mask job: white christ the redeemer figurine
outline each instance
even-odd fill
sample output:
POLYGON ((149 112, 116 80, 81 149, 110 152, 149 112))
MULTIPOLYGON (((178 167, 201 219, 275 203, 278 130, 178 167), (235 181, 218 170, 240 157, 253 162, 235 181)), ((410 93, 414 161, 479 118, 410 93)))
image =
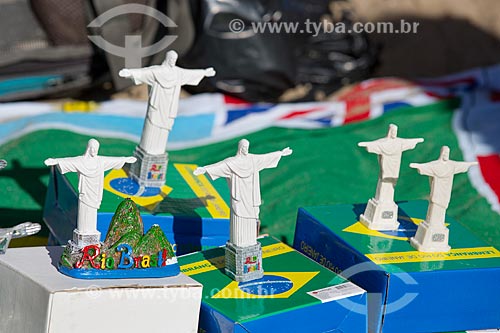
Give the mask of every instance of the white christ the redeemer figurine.
POLYGON ((403 151, 414 149, 417 144, 425 140, 421 138, 406 139, 397 137, 397 126, 391 123, 386 137, 370 142, 361 142, 357 145, 361 147, 366 147, 367 151, 378 155, 380 170, 375 197, 369 200, 365 212, 360 217, 360 222, 364 224, 367 228, 375 230, 395 230, 400 226, 397 220, 398 212, 398 208, 394 200, 394 190, 399 177, 400 167, 402 155, 403 151))
POLYGON ((140 146, 145 153, 153 155, 160 155, 165 153, 169 133, 172 127, 178 111, 178 102, 182 85, 198 85, 201 80, 205 77, 211 77, 215 75, 215 71, 213 68, 199 69, 186 69, 175 66, 178 56, 175 51, 168 51, 165 60, 161 65, 135 69, 123 69, 118 73, 122 77, 132 79, 136 85, 144 83, 150 86, 148 107, 140 142, 140 146))
POLYGON ((441 150, 440 156, 437 160, 422 164, 418 163, 411 163, 410 167, 417 169, 419 174, 429 176, 431 191, 429 201, 429 205, 425 221, 419 224, 415 237, 412 237, 410 241, 413 247, 422 252, 446 252, 451 249, 448 243, 449 235, 449 231, 445 224, 445 216, 451 197, 454 174, 467 172, 471 166, 477 165, 477 162, 461 162, 450 160, 449 157, 450 148, 444 145, 441 150))
POLYGON ((282 156, 287 156, 292 154, 292 150, 288 147, 280 151, 264 154, 249 154, 249 141, 245 139, 241 139, 238 145, 238 150, 236 156, 228 158, 220 162, 202 167, 197 168, 193 173, 196 175, 207 173, 213 181, 221 176, 227 179, 230 189, 231 196, 230 233, 230 242, 239 247, 244 247, 256 244, 257 233, 259 214, 259 208, 261 204, 259 173, 263 169, 276 167, 282 156))
POLYGON ((238 282, 244 282, 262 278, 263 274, 261 245, 257 240, 259 217, 259 213, 261 202, 259 171, 268 168, 276 168, 282 156, 292 155, 292 150, 288 147, 280 151, 264 154, 249 154, 249 140, 243 139, 239 141, 237 154, 220 162, 202 167, 198 167, 193 173, 197 176, 206 173, 214 180, 220 177, 226 178, 230 189, 231 200, 230 221, 230 240, 226 243, 225 254, 225 273, 238 282))
POLYGON ((44 161, 47 166, 58 166, 62 174, 69 172, 77 172, 79 181, 78 184, 79 196, 77 224, 77 228, 74 232, 74 241, 79 248, 86 246, 88 242, 95 244, 99 242, 100 234, 97 230, 97 211, 99 208, 102 200, 104 181, 104 172, 111 169, 121 169, 125 163, 135 163, 136 157, 118 157, 98 156, 99 142, 93 138, 88 141, 87 148, 83 156, 63 158, 50 158, 44 161))

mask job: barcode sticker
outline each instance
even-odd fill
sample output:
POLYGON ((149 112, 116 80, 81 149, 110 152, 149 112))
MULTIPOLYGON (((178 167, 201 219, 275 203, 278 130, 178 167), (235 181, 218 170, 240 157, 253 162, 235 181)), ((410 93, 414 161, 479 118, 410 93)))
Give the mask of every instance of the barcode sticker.
POLYGON ((309 295, 318 299, 323 303, 341 299, 365 293, 363 289, 351 282, 345 282, 345 283, 316 290, 308 292, 309 295))

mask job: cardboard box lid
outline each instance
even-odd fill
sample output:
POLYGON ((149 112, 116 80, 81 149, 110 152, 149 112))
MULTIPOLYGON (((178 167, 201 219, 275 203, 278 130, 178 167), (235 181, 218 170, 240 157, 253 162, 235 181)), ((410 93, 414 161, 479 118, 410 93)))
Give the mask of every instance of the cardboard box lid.
POLYGON ((410 273, 416 272, 460 270, 495 268, 500 267, 500 251, 477 237, 457 221, 447 215, 446 222, 450 230, 449 243, 452 249, 449 253, 424 253, 416 251, 409 243, 409 238, 415 234, 418 224, 424 220, 427 209, 427 201, 411 201, 407 202, 399 202, 399 215, 398 219, 401 223, 399 231, 376 231, 367 229, 358 220, 359 215, 363 213, 366 204, 354 204, 300 208, 305 212, 324 225, 368 260, 381 267, 388 273, 395 274, 402 271, 410 273))
POLYGON ((0 265, 7 267, 17 272, 21 275, 33 281, 44 288, 50 293, 63 292, 85 291, 97 289, 120 288, 202 288, 200 283, 183 274, 172 277, 153 279, 137 279, 85 280, 75 279, 64 275, 59 272, 56 267, 63 249, 62 247, 28 247, 26 248, 17 248, 9 249, 6 254, 0 256, 0 265))

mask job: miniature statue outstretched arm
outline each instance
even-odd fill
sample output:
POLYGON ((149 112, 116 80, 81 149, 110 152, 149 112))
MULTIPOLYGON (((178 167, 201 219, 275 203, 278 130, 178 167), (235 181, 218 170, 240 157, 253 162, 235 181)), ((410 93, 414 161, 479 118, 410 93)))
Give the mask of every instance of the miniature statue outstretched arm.
POLYGON ((281 157, 291 155, 294 151, 288 147, 287 147, 282 150, 265 154, 257 154, 253 155, 254 160, 254 164, 257 170, 260 171, 264 169, 277 167, 281 157))
POLYGON ((197 176, 201 175, 206 173, 207 170, 203 167, 197 167, 193 172, 194 175, 197 176))
POLYGON ((288 147, 284 148, 281 152, 283 157, 284 156, 288 156, 292 154, 293 152, 292 148, 291 150, 290 147, 288 147))
POLYGON ((144 83, 150 85, 154 84, 155 80, 154 73, 152 68, 149 67, 147 68, 131 69, 125 68, 119 71, 119 76, 124 78, 128 78, 133 80, 135 85, 141 84, 144 83))
POLYGON ((118 75, 123 78, 130 78, 132 77, 132 73, 131 73, 130 69, 126 68, 124 68, 119 71, 118 75))
POLYGON ((378 139, 377 141, 367 142, 359 142, 358 145, 360 147, 365 147, 368 152, 371 153, 380 154, 382 153, 381 148, 378 142, 377 143, 378 139))
POLYGON ((214 77, 216 74, 216 72, 214 68, 212 67, 210 67, 205 69, 205 77, 214 77))
POLYGON ((424 142, 424 139, 422 138, 417 138, 413 139, 404 139, 402 142, 402 150, 404 151, 414 149, 418 143, 424 142))
POLYGON ((220 178, 226 178, 231 176, 231 171, 227 163, 224 160, 213 164, 200 167, 199 167, 193 171, 193 174, 197 176, 207 173, 213 181, 214 180, 220 178))
POLYGON ((473 166, 478 165, 478 162, 455 162, 455 173, 460 173, 467 172, 469 168, 473 166))
POLYGON ((195 86, 199 84, 201 80, 205 77, 210 77, 215 76, 216 72, 215 72, 214 68, 210 67, 211 68, 201 69, 180 69, 181 77, 182 77, 181 81, 181 85, 193 85, 195 86))
POLYGON ((58 164, 58 160, 53 158, 49 158, 45 160, 44 163, 47 166, 53 166, 58 164))
POLYGON ((428 163, 410 163, 409 167, 410 166, 412 168, 417 169, 418 173, 422 175, 431 176, 433 176, 432 167, 432 163, 434 162, 430 162, 428 163))
POLYGON ((82 157, 80 156, 76 156, 78 157, 55 158, 50 158, 45 160, 44 163, 48 166, 53 166, 57 165, 62 173, 73 172, 78 172, 78 166, 80 161, 82 157))
POLYGON ((136 158, 131 156, 129 157, 115 157, 101 156, 100 158, 103 163, 104 168, 105 170, 114 169, 118 169, 122 168, 124 164, 129 163, 135 163, 137 159, 136 158))

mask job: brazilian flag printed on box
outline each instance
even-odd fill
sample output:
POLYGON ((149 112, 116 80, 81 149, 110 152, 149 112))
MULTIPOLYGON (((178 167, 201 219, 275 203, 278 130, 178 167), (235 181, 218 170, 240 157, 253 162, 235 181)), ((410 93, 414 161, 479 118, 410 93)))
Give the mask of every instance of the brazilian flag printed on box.
POLYGON ((200 320, 200 332, 327 332, 339 330, 339 332, 366 332, 366 294, 364 290, 314 262, 285 244, 271 237, 266 237, 259 240, 262 246, 263 258, 264 278, 244 283, 237 283, 224 274, 224 251, 223 247, 178 257, 182 272, 203 284, 203 293, 200 320))

